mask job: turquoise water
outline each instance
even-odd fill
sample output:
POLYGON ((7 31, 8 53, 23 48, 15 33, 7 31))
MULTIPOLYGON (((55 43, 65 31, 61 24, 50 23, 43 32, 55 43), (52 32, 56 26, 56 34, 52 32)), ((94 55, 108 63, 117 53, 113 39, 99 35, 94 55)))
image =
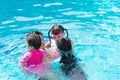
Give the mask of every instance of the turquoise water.
MULTIPOLYGON (((89 80, 120 80, 120 46, 120 13, 120 1, 118 0, 64 0, 56 0, 58 1, 52 0, 19 0, 21 1, 15 0, 1 0, 0 3, 0 80, 25 80, 25 74, 21 72, 20 66, 18 64, 19 59, 27 50, 25 44, 25 38, 27 33, 34 30, 40 30, 46 37, 48 31, 51 27, 53 25, 57 23, 61 24, 66 28, 67 28, 69 32, 69 36, 74 42, 74 49, 76 57, 81 59, 80 64, 82 61, 83 65, 82 64, 83 68, 87 75, 88 79, 89 80)), ((33 80, 33 76, 29 76, 28 80, 33 80)), ((49 38, 45 37, 45 41, 47 42, 49 38)))

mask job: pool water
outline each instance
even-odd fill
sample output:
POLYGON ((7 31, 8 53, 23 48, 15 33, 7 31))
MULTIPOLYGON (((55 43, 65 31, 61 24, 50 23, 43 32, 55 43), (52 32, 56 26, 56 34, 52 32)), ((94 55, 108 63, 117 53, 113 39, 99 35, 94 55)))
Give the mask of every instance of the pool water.
MULTIPOLYGON (((50 28, 56 23, 61 24, 66 28, 67 28, 69 33, 69 37, 74 41, 74 49, 75 55, 78 59, 82 59, 78 62, 83 69, 87 75, 88 80, 120 80, 120 46, 120 4, 119 6, 120 2, 119 0, 69 0, 56 0, 58 1, 52 0, 9 0, 11 1, 5 0, 1 0, 0 5, 0 80, 25 80, 26 75, 22 72, 20 67, 18 63, 19 60, 27 50, 25 40, 26 34, 31 31, 38 30, 42 32, 45 37, 44 36, 46 43, 48 40, 47 33, 50 28)), ((31 76, 26 79, 29 80, 34 80, 34 76, 31 76)), ((54 71, 55 70, 57 65, 60 65, 55 61, 56 66, 55 64, 53 67, 54 71)), ((61 78, 61 80, 63 80, 66 78, 61 78)))

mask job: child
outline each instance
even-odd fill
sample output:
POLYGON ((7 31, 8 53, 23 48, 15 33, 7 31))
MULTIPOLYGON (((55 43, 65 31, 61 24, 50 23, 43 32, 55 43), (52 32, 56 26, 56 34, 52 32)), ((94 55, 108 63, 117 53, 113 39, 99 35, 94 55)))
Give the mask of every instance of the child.
POLYGON ((45 55, 47 55, 47 52, 45 48, 45 42, 43 36, 43 34, 41 32, 37 31, 34 32, 34 33, 40 36, 41 40, 41 44, 40 49, 44 54, 45 55))
POLYGON ((35 34, 38 34, 40 36, 41 40, 41 44, 40 49, 44 55, 44 61, 48 68, 49 67, 50 69, 52 62, 52 58, 51 54, 48 54, 50 53, 46 50, 45 46, 45 42, 43 36, 43 34, 41 32, 37 31, 35 31, 35 34))
POLYGON ((43 60, 44 59, 44 55, 42 51, 40 50, 39 49, 41 45, 42 44, 40 35, 36 34, 36 32, 31 32, 27 35, 26 40, 27 45, 26 43, 26 45, 29 51, 29 52, 24 55, 20 61, 21 62, 19 62, 23 70, 24 71, 30 74, 36 74, 42 76, 44 76, 47 72, 47 68, 43 60))
POLYGON ((65 32, 66 30, 67 36, 68 38, 68 33, 67 29, 63 28, 63 26, 58 24, 57 24, 53 25, 53 27, 49 30, 48 34, 49 38, 49 42, 46 44, 46 48, 49 48, 49 51, 52 55, 54 60, 55 59, 56 59, 60 57, 60 54, 57 48, 56 44, 56 40, 61 38, 64 37, 65 32), (52 39, 50 39, 50 32, 52 35, 52 39))
POLYGON ((73 50, 71 42, 72 41, 68 38, 60 38, 62 39, 58 39, 56 42, 56 44, 60 53, 61 57, 60 61, 61 65, 62 66, 60 66, 62 71, 68 76, 69 76, 71 80, 87 80, 85 74, 81 68, 79 66, 78 68, 77 61, 77 60, 73 54, 73 50))

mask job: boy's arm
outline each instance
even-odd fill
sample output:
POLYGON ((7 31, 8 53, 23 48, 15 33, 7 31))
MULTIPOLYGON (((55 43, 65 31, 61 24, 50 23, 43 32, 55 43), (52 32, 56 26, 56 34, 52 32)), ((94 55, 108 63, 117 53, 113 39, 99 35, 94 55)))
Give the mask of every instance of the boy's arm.
POLYGON ((71 40, 72 47, 72 51, 71 54, 74 54, 74 49, 73 48, 74 42, 75 41, 71 40))
POLYGON ((71 44, 74 45, 74 41, 72 40, 71 39, 71 44))

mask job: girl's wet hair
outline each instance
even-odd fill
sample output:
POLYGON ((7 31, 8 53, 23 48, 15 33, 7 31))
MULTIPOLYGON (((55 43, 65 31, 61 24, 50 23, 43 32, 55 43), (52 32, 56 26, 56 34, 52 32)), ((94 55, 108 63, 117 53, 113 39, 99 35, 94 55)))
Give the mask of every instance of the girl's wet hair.
POLYGON ((28 33, 26 37, 26 42, 27 40, 28 45, 34 47, 34 49, 39 49, 41 45, 41 39, 39 34, 43 34, 42 33, 37 31, 33 31, 33 32, 28 33))
POLYGON ((51 34, 56 35, 61 34, 59 33, 64 33, 65 30, 67 34, 67 39, 68 37, 68 33, 67 29, 65 29, 62 25, 56 24, 52 26, 52 27, 48 32, 49 40, 51 44, 50 37, 50 31, 51 33, 51 34))

